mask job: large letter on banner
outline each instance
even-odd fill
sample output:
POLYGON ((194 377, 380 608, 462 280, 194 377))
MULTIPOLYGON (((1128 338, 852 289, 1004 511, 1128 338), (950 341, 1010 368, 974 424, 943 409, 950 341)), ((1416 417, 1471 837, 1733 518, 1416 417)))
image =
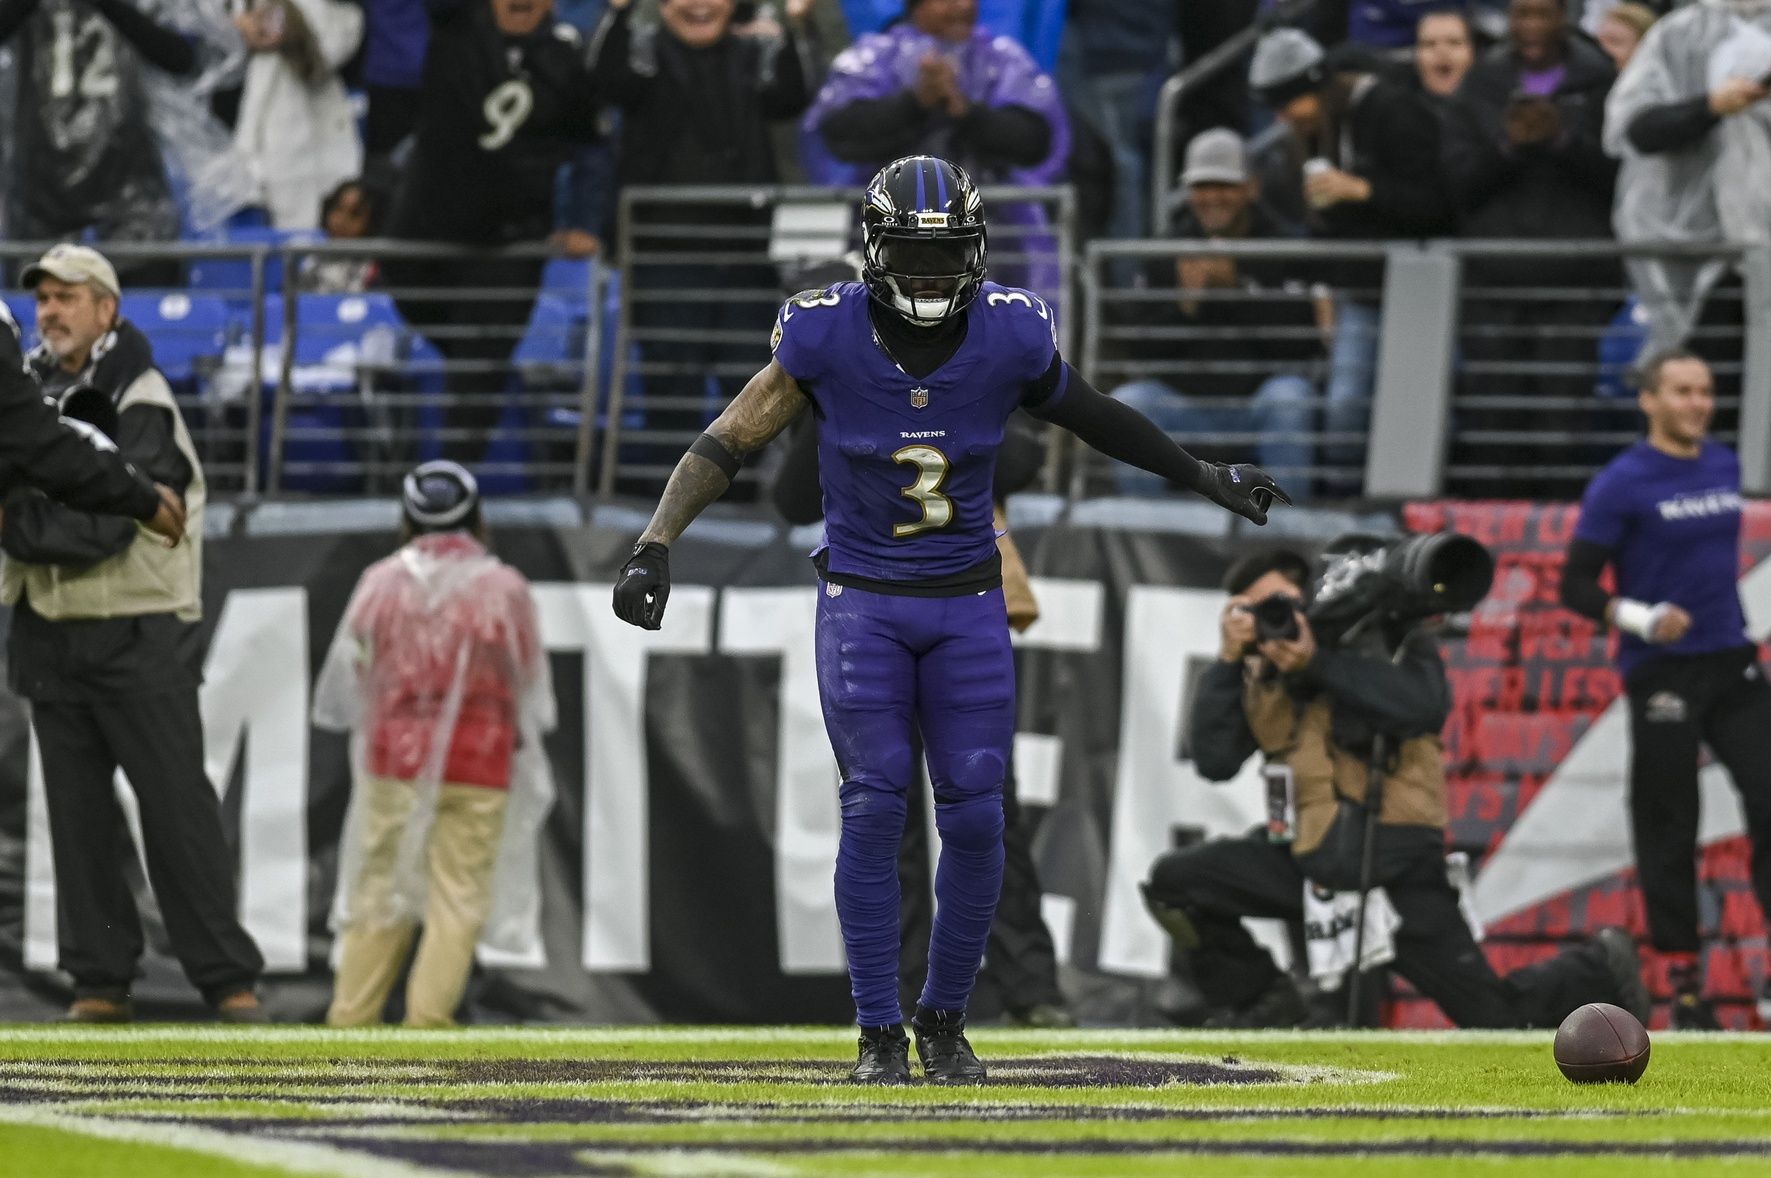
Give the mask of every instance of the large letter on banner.
POLYGON ((1258 768, 1251 764, 1230 784, 1214 785, 1178 756, 1188 681, 1192 668, 1216 657, 1224 595, 1217 591, 1135 586, 1128 591, 1123 646, 1122 709, 1110 852, 1098 964, 1103 971, 1154 976, 1164 973, 1168 949, 1164 935, 1145 910, 1138 887, 1154 859, 1168 847, 1172 828, 1179 824, 1200 827, 1209 835, 1239 833, 1259 821, 1262 813, 1258 768))
POLYGON ((644 631, 621 621, 609 608, 611 586, 542 584, 534 587, 544 643, 549 650, 584 651, 584 917, 582 960, 585 969, 640 972, 650 970, 650 932, 648 862, 649 815, 644 720, 646 668, 649 653, 708 653, 715 591, 705 586, 675 586, 661 631, 644 631))
POLYGON ((835 907, 832 877, 839 837, 839 773, 823 722, 816 675, 815 641, 816 589, 792 588, 735 588, 724 591, 719 643, 722 654, 780 654, 781 677, 776 790, 775 880, 780 967, 786 974, 843 972, 845 961, 835 907))

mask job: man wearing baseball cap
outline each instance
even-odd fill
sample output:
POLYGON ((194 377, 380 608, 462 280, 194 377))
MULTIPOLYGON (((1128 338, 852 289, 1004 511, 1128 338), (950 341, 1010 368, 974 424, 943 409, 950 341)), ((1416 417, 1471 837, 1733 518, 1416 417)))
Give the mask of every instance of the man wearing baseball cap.
MULTIPOLYGON (((1173 371, 1132 381, 1111 392, 1193 448, 1196 434, 1250 434, 1262 468, 1283 470, 1286 487, 1308 488, 1315 451, 1313 441, 1319 396, 1314 380, 1325 358, 1306 269, 1299 260, 1185 254, 1151 264, 1148 283, 1151 290, 1175 289, 1175 301, 1140 305, 1141 326, 1185 330, 1185 343, 1175 343, 1172 329, 1130 344, 1138 360, 1165 362, 1173 371)), ((1187 204, 1175 219, 1171 236, 1182 239, 1235 241, 1283 238, 1296 234, 1263 204, 1248 165, 1246 144, 1233 130, 1218 128, 1201 132, 1189 143, 1181 176, 1187 204)), ((1123 494, 1163 495, 1168 489, 1161 479, 1126 467, 1117 474, 1123 494)))
POLYGON ((110 262, 90 247, 63 244, 25 269, 22 281, 36 293, 40 344, 27 358, 33 374, 57 401, 110 401, 115 417, 81 409, 86 421, 108 424, 121 455, 180 498, 189 516, 187 543, 169 549, 127 519, 94 515, 65 506, 25 487, 10 492, 0 521, 0 601, 12 607, 9 672, 12 690, 31 701, 31 721, 41 754, 58 892, 59 966, 74 978, 73 1021, 127 1021, 130 991, 143 947, 138 916, 115 849, 124 821, 113 788, 121 766, 138 801, 147 870, 176 956, 204 998, 226 1022, 263 1021, 255 990, 263 959, 238 919, 233 865, 224 834, 218 797, 207 775, 198 699, 200 672, 185 638, 201 616, 201 561, 206 480, 166 378, 154 367, 151 345, 139 329, 119 315, 119 283, 110 262))
POLYGON ((63 421, 54 403, 46 399, 25 368, 19 328, 5 304, 0 301, 0 496, 14 486, 31 485, 74 507, 136 519, 174 544, 184 532, 184 508, 177 495, 138 472, 110 445, 79 424, 63 421))

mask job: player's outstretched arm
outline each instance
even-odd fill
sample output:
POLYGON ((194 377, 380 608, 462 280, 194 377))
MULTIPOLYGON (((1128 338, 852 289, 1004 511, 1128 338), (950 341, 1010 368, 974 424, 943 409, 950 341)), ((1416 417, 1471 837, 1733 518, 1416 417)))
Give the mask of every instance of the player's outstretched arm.
POLYGON ((1272 503, 1292 503, 1277 482, 1256 466, 1245 464, 1232 465, 1199 461, 1172 440, 1163 430, 1137 410, 1100 392, 1066 363, 1065 379, 1056 383, 1057 392, 1043 402, 1027 405, 1028 411, 1068 430, 1098 452, 1158 475, 1177 486, 1194 491, 1217 504, 1259 525, 1265 523, 1272 503))
POLYGON ((617 579, 614 591, 614 610, 623 620, 645 629, 659 629, 669 593, 668 547, 705 508, 726 492, 745 458, 765 446, 802 413, 810 402, 795 381, 779 364, 773 361, 753 378, 678 463, 669 480, 656 510, 617 579))

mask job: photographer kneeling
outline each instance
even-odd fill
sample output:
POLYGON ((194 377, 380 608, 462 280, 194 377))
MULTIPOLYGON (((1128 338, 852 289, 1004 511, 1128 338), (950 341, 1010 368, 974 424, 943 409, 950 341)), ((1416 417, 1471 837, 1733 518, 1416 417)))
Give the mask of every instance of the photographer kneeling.
POLYGON ((1188 717, 1188 740, 1197 770, 1211 780, 1226 781, 1258 750, 1265 758, 1269 795, 1281 800, 1269 829, 1171 852, 1157 859, 1144 892, 1151 911, 1190 958, 1202 995, 1238 1025, 1288 1025, 1302 1021, 1306 1010, 1295 985, 1243 928, 1243 916, 1303 921, 1306 884, 1338 893, 1359 890, 1374 740, 1386 753, 1369 883, 1383 889, 1399 923, 1393 933, 1393 967, 1460 1027, 1554 1026, 1587 1001, 1614 1002, 1645 1018, 1648 1006, 1633 943, 1623 931, 1610 929, 1554 958, 1500 978, 1475 942, 1447 876, 1444 857, 1445 779, 1439 733, 1450 710, 1451 692, 1436 646, 1428 636, 1393 618, 1347 629, 1343 642, 1319 644, 1305 611, 1309 564, 1295 552, 1277 551, 1245 558, 1230 570, 1224 586, 1232 595, 1222 615, 1220 657, 1202 677, 1188 717))

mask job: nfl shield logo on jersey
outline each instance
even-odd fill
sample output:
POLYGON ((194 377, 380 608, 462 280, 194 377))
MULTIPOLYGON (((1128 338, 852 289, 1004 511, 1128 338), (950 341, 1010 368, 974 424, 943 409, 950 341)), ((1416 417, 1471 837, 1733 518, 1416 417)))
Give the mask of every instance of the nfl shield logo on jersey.
POLYGON ((918 386, 910 390, 910 402, 912 407, 918 409, 925 408, 929 401, 930 388, 918 386))

